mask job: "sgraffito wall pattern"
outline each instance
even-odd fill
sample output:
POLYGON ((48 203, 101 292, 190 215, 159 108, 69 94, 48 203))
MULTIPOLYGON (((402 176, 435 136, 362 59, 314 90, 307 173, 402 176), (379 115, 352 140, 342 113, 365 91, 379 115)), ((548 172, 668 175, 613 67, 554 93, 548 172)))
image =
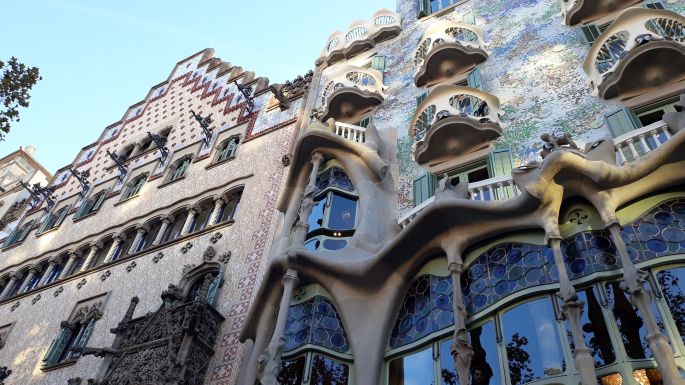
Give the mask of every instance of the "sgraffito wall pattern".
MULTIPOLYGON (((417 0, 399 0, 397 10, 402 16, 403 31, 400 36, 377 45, 375 49, 325 70, 324 77, 337 66, 347 64, 360 65, 371 55, 376 53, 385 57, 386 68, 384 76, 387 97, 375 113, 374 120, 379 131, 397 130, 399 185, 398 205, 401 213, 413 207, 412 181, 423 172, 413 160, 412 140, 407 131, 416 107, 416 98, 427 90, 417 88, 413 82, 414 68, 412 56, 426 28, 441 19, 452 19, 460 21, 463 14, 473 12, 477 26, 483 30, 489 57, 481 66, 484 90, 497 96, 502 103, 504 132, 495 145, 512 149, 515 165, 525 164, 529 160, 536 158, 541 147, 540 133, 558 131, 570 133, 581 147, 586 143, 610 135, 604 120, 605 115, 621 107, 617 104, 603 101, 592 96, 582 66, 590 47, 584 39, 580 27, 570 27, 563 25, 557 0, 466 0, 444 16, 424 18, 417 22, 417 0)), ((685 0, 662 1, 667 8, 683 14, 685 10, 685 0)))

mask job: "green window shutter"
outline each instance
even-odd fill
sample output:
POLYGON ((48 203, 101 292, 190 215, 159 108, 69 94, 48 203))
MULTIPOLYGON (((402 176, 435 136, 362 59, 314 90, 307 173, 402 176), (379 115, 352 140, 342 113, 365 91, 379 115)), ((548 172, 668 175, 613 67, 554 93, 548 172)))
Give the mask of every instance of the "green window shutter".
POLYGON ((377 55, 372 58, 371 68, 377 70, 382 74, 384 73, 385 69, 385 58, 386 57, 377 55))
POLYGON ((475 25, 475 16, 472 11, 469 11, 462 16, 462 23, 465 24, 475 25))
POLYGON ((428 199, 434 195, 435 190, 437 187, 437 179, 434 175, 429 173, 426 173, 419 177, 414 180, 414 205, 417 206, 428 199))
POLYGON ((491 177, 496 177, 501 176, 510 175, 513 167, 512 155, 510 149, 497 149, 488 154, 488 170, 491 177))
POLYGON ((617 137, 624 134, 641 127, 640 123, 633 111, 626 107, 607 115, 606 118, 607 124, 610 130, 612 137, 616 138, 617 137))
POLYGON ((106 191, 102 191, 93 205, 90 209, 89 211, 90 211, 94 212, 99 210, 103 203, 107 194, 106 195, 106 191))
POLYGON ((208 289, 207 298, 207 302, 211 305, 215 305, 219 292, 219 288, 223 285, 224 277, 224 267, 222 266, 218 274, 215 278, 211 283, 208 289))
POLYGON ((418 18, 422 18, 430 14, 431 13, 430 0, 418 0, 418 18))
POLYGON ((588 44, 592 45, 594 42, 601 34, 602 33, 598 26, 597 26, 593 24, 589 24, 591 25, 582 26, 581 29, 583 33, 583 35, 585 39, 588 44))
POLYGON ((60 357, 66 348, 69 341, 73 332, 67 327, 62 327, 59 335, 57 339, 52 342, 43 360, 44 365, 51 365, 57 363, 60 357))
MULTIPOLYGON (((92 317, 89 322, 81 330, 79 334, 75 340, 72 346, 73 347, 85 347, 92 333, 94 326, 96 320, 92 317)), ((68 356, 70 358, 80 357, 80 353, 76 352, 70 352, 68 356)))
POLYGON ((428 94, 429 93, 424 93, 419 96, 416 97, 416 103, 417 109, 419 105, 427 98, 428 94))
POLYGON ((483 90, 481 73, 479 67, 476 67, 468 74, 467 79, 467 83, 469 87, 476 88, 482 91, 483 90))
POLYGON ((71 206, 67 206, 62 209, 56 222, 55 223, 55 227, 60 226, 63 222, 68 214, 70 210, 71 206))
POLYGON ((645 9, 646 8, 653 9, 665 9, 664 5, 659 1, 655 2, 653 2, 644 4, 645 9))

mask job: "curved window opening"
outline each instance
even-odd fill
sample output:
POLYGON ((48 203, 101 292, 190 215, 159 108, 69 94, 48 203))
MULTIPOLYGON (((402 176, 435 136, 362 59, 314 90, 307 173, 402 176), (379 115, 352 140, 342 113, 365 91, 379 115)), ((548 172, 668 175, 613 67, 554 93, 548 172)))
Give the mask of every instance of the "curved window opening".
POLYGON ((153 143, 151 138, 147 137, 141 142, 139 147, 138 154, 140 154, 150 149, 151 148, 153 143))
POLYGON ((214 208, 213 202, 209 201, 205 201, 200 207, 200 211, 196 216, 191 232, 200 231, 204 229, 209 225, 209 221, 214 208))
POLYGON ((146 181, 149 174, 143 174, 135 179, 131 182, 129 184, 122 198, 123 199, 127 199, 138 195, 146 181))
POLYGON ((168 178, 167 182, 172 182, 180 179, 186 176, 189 167, 191 162, 191 157, 185 157, 177 162, 171 170, 168 178))
POLYGON ((236 136, 230 138, 223 142, 219 148, 216 158, 214 163, 218 163, 231 158, 235 157, 237 150, 239 142, 239 138, 236 136))
POLYGON ((105 189, 95 194, 91 197, 83 202, 80 207, 76 214, 74 219, 78 219, 80 218, 96 212, 101 208, 107 194, 107 190, 105 189))

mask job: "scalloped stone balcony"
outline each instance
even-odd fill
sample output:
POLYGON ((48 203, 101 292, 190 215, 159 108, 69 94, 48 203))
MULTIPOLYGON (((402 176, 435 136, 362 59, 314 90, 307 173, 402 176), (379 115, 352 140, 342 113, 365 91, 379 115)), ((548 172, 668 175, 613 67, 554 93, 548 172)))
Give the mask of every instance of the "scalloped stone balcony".
POLYGON ((321 102, 325 109, 320 120, 325 122, 330 118, 344 122, 348 122, 354 117, 364 113, 381 103, 385 97, 383 86, 383 78, 381 73, 375 69, 350 66, 340 66, 330 76, 324 86, 321 98, 321 102))
POLYGON ((478 64, 483 62, 488 58, 482 33, 480 29, 473 25, 459 23, 452 21, 441 21, 430 26, 425 32, 413 56, 416 70, 414 80, 417 87, 431 86, 469 71, 478 64))
POLYGON ((579 24, 584 24, 604 17, 641 2, 643 0, 559 0, 562 16, 566 25, 571 26, 579 24))
POLYGON ((489 150, 491 142, 501 136, 502 130, 499 117, 501 113, 499 99, 493 95, 474 88, 449 85, 438 85, 418 107, 410 127, 410 133, 414 138, 414 156, 417 163, 432 173, 440 173, 486 155, 489 150))
POLYGON ((685 17, 671 11, 640 8, 630 8, 623 11, 609 28, 603 32, 595 42, 584 64, 584 69, 588 76, 595 95, 607 100, 611 99, 624 100, 685 80, 685 17))
POLYGON ((400 14, 385 9, 381 9, 373 14, 371 21, 358 20, 350 24, 346 32, 335 32, 331 34, 324 49, 321 54, 319 60, 325 60, 329 65, 346 58, 350 58, 362 52, 374 47, 377 43, 397 36, 401 31, 401 18, 400 14))

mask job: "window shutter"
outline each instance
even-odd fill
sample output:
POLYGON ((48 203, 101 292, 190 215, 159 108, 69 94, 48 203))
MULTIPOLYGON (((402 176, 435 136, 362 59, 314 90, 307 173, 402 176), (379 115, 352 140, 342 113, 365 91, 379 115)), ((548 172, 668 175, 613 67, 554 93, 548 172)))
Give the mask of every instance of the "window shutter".
MULTIPOLYGON (((95 319, 91 318, 84 328, 81 330, 80 334, 74 342, 72 346, 73 347, 85 347, 88 341, 94 327, 95 319)), ((75 352, 69 352, 69 358, 79 357, 81 353, 75 352)))
POLYGON ((54 227, 57 227, 61 225, 68 214, 71 206, 65 206, 60 212, 59 216, 56 221, 54 227))
POLYGON ((488 170, 491 177, 496 177, 501 176, 510 175, 513 167, 512 157, 510 149, 497 149, 488 154, 488 170))
POLYGON ((422 18, 430 14, 431 13, 430 0, 418 0, 418 18, 422 18))
POLYGON ((57 363, 60 357, 66 348, 66 346, 72 334, 72 330, 67 327, 62 327, 59 335, 57 339, 52 342, 49 348, 43 361, 45 365, 51 365, 57 363))
POLYGON ((224 278, 224 268, 223 265, 218 274, 215 278, 211 283, 208 289, 207 298, 207 302, 211 305, 215 305, 218 296, 219 288, 222 286, 224 278))
POLYGON ((655 2, 653 2, 644 4, 645 9, 646 8, 653 9, 665 9, 664 5, 659 1, 655 2))
POLYGON ((95 202, 92 207, 89 211, 94 212, 99 210, 102 205, 107 194, 106 195, 106 191, 102 191, 95 202))
POLYGON ((615 138, 638 128, 641 127, 640 122, 632 111, 626 107, 607 115, 606 119, 611 135, 615 138))
POLYGON ((382 74, 384 73, 385 69, 385 58, 386 57, 377 55, 372 58, 371 68, 377 70, 382 74))
POLYGON ((474 88, 478 89, 482 91, 483 90, 481 73, 479 67, 475 67, 468 75, 467 78, 467 82, 468 86, 474 88))
POLYGON ((462 16, 462 23, 464 24, 468 24, 475 25, 475 16, 472 11, 469 11, 462 16))
POLYGON ((429 93, 424 93, 416 97, 416 107, 418 108, 419 105, 427 98, 428 94, 429 93))
POLYGON ((585 39, 588 44, 592 45, 597 38, 601 35, 601 30, 596 25, 592 24, 584 26, 581 27, 581 29, 585 39))
POLYGON ((437 179, 434 175, 429 173, 425 173, 425 174, 419 177, 414 180, 414 205, 417 206, 428 199, 433 196, 437 187, 437 179))

